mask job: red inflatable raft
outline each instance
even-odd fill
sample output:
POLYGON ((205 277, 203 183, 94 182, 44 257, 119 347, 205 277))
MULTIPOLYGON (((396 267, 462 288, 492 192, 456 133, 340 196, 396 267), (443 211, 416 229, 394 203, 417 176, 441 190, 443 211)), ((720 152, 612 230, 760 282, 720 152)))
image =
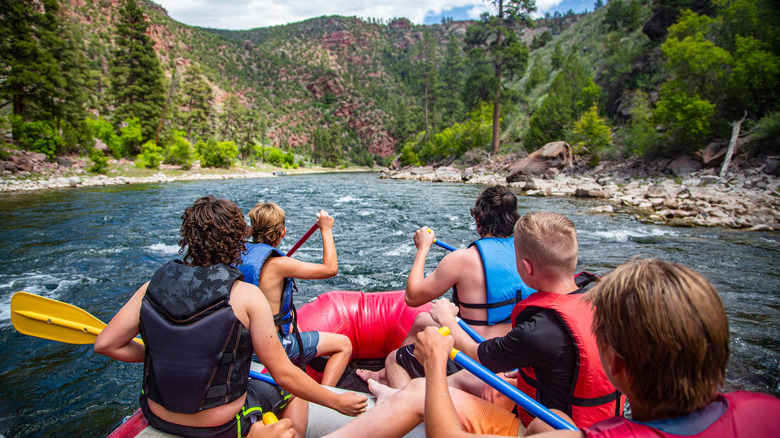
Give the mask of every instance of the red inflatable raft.
MULTIPOLYGON (((384 360, 388 354, 399 347, 409 331, 416 316, 420 313, 430 311, 431 303, 415 308, 405 305, 403 289, 397 291, 366 293, 358 291, 333 291, 323 294, 300 308, 297 313, 300 331, 321 331, 346 335, 351 341, 353 347, 352 360, 384 360)), ((166 436, 148 426, 148 424, 139 409, 121 425, 109 435, 109 438, 121 438, 141 436, 166 436)), ((306 371, 316 379, 320 379, 322 375, 308 366, 306 371)), ((310 418, 310 423, 316 422, 318 418, 310 418)))

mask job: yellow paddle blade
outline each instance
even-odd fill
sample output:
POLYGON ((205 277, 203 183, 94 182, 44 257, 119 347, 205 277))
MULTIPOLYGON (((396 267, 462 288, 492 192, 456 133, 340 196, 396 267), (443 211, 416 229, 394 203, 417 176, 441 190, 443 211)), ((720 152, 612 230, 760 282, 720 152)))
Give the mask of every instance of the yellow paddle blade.
MULTIPOLYGON (((81 308, 59 301, 24 292, 16 292, 11 299, 11 318, 13 326, 22 334, 73 344, 93 344, 97 336, 107 325, 81 308)), ((137 342, 142 343, 138 338, 137 342)))

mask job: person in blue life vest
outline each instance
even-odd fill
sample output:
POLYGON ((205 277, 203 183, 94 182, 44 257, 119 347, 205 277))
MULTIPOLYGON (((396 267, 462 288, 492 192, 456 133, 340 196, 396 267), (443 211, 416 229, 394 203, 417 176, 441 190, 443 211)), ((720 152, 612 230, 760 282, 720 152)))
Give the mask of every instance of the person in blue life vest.
MULTIPOLYGON (((458 325, 455 318, 458 309, 445 299, 435 301, 430 316, 439 324, 429 327, 417 335, 418 342, 426 333, 435 332, 439 325, 450 327, 456 347, 495 373, 520 368, 515 384, 521 390, 544 406, 569 414, 578 426, 583 427, 622 413, 625 398, 620 396, 607 377, 601 365, 595 338, 591 332, 593 311, 585 299, 587 292, 576 284, 574 275, 578 254, 577 230, 566 216, 550 212, 526 212, 514 226, 516 268, 525 284, 538 291, 515 305, 511 315, 512 328, 507 334, 477 344, 458 325)), ((521 436, 545 430, 546 425, 467 371, 463 370, 448 377, 435 388, 438 394, 447 397, 454 416, 448 419, 460 428, 470 433, 506 436, 521 436)), ((389 437, 402 435, 425 419, 427 430, 430 405, 426 402, 428 379, 446 375, 443 363, 449 362, 446 356, 443 362, 436 362, 436 368, 424 362, 425 379, 412 379, 403 389, 395 391, 372 379, 368 380, 370 390, 377 396, 378 402, 376 406, 333 433, 333 437, 347 436, 359 430, 377 430, 376 435, 389 437), (433 369, 434 376, 427 375, 433 369)))
POLYGON ((258 287, 244 281, 241 272, 233 266, 243 252, 249 229, 240 208, 228 200, 207 196, 195 201, 183 214, 179 245, 183 260, 169 261, 156 271, 150 280, 139 288, 97 337, 94 346, 96 352, 124 362, 144 362, 140 407, 150 425, 164 432, 187 437, 226 437, 247 436, 252 423, 266 412, 273 412, 282 418, 289 418, 301 437, 306 431, 308 400, 334 409, 344 414, 354 416, 366 410, 366 397, 352 392, 337 394, 319 385, 289 360, 277 338, 271 308, 258 287), (279 386, 248 378, 253 349, 279 386), (140 332, 144 345, 133 340, 140 332))
POLYGON ((284 210, 274 203, 259 203, 250 210, 249 215, 251 226, 252 243, 246 243, 247 252, 242 255, 238 268, 244 275, 245 281, 259 286, 271 306, 278 329, 278 336, 292 362, 300 366, 309 363, 314 357, 329 356, 323 372, 322 385, 335 387, 350 360, 352 352, 351 342, 346 335, 323 332, 298 332, 295 320, 295 308, 293 304, 293 295, 296 288, 294 279, 323 279, 335 276, 338 271, 337 255, 333 235, 334 218, 322 209, 318 214, 316 222, 321 232, 323 244, 322 263, 307 263, 288 257, 276 248, 286 235, 285 216, 284 210))
MULTIPOLYGON (((704 276, 689 267, 652 258, 635 258, 606 275, 589 293, 588 299, 595 312, 592 330, 596 338, 602 365, 609 379, 628 399, 631 406, 631 420, 618 415, 577 431, 553 431, 535 435, 541 438, 569 437, 605 438, 682 436, 703 438, 779 436, 780 427, 780 400, 770 395, 744 391, 720 393, 719 388, 724 382, 729 350, 729 334, 727 318, 717 291, 704 276)), ((432 438, 472 436, 460 429, 446 388, 445 361, 454 340, 431 330, 418 336, 419 357, 426 367, 426 435, 432 438)))
MULTIPOLYGON (((510 316, 512 309, 517 302, 527 297, 535 291, 525 284, 516 271, 514 241, 512 237, 513 227, 519 216, 517 209, 517 198, 507 186, 496 185, 485 189, 479 196, 470 212, 475 221, 479 239, 470 244, 468 248, 454 251, 444 257, 433 272, 426 276, 424 271, 426 259, 435 238, 435 233, 426 227, 419 229, 413 237, 417 252, 407 280, 405 295, 406 304, 414 307, 422 305, 442 296, 452 287, 453 300, 458 307, 459 316, 485 338, 490 338, 505 335, 510 328, 510 316)), ((388 354, 384 369, 378 372, 358 370, 358 375, 365 380, 372 379, 385 383, 394 388, 402 388, 411 378, 423 376, 422 366, 414 357, 414 340, 417 333, 427 326, 436 324, 428 313, 421 313, 416 319, 401 348, 388 354)), ((458 367, 451 361, 450 372, 458 371, 458 367)))

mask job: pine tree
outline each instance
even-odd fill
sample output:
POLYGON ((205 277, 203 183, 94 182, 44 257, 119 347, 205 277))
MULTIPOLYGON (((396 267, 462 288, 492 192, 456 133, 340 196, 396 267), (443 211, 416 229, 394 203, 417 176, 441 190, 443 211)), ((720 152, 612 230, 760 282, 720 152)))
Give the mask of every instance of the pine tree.
POLYGON ((535 0, 490 0, 496 7, 498 12, 496 16, 491 16, 484 14, 479 22, 467 30, 466 41, 472 51, 482 52, 486 53, 486 57, 493 66, 495 79, 493 93, 493 119, 492 150, 494 154, 498 152, 499 148, 501 95, 502 87, 502 78, 512 78, 515 74, 524 72, 529 54, 528 48, 518 39, 514 29, 517 24, 530 24, 530 13, 536 10, 535 0))
POLYGON ((461 45, 457 39, 453 36, 449 40, 447 44, 445 56, 442 62, 440 75, 442 79, 438 92, 439 96, 438 98, 443 112, 442 116, 446 122, 451 125, 455 124, 463 115, 463 103, 460 97, 460 91, 463 90, 465 78, 464 67, 464 62, 461 45))
POLYGON ((151 40, 146 33, 148 25, 144 15, 135 0, 126 0, 120 11, 115 43, 116 47, 110 68, 111 94, 115 102, 114 121, 118 123, 136 116, 141 122, 144 141, 154 138, 166 97, 166 91, 163 81, 163 74, 151 40))
POLYGON ((42 46, 41 39, 50 37, 49 32, 46 28, 51 15, 47 16, 53 8, 57 6, 56 2, 45 2, 43 13, 29 0, 3 0, 0 4, 0 72, 0 109, 10 104, 14 115, 19 116, 21 120, 51 120, 51 103, 54 96, 64 84, 57 62, 52 53, 42 46))
POLYGON ((213 93, 211 88, 204 79, 201 68, 195 64, 191 64, 185 72, 181 94, 180 109, 181 124, 186 129, 186 137, 190 142, 194 143, 209 136, 209 116, 212 110, 213 100, 213 93))

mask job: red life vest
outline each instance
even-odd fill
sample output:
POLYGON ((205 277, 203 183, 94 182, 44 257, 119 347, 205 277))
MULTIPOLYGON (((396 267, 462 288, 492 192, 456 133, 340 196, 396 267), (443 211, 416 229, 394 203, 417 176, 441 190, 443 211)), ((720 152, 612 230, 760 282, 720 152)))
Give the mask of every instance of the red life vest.
MULTIPOLYGON (((608 380, 602 367, 595 338, 591 331, 593 312, 591 306, 583 300, 584 294, 561 294, 545 292, 537 292, 515 305, 511 318, 513 327, 524 321, 517 321, 518 315, 528 308, 543 308, 555 311, 568 329, 578 351, 576 379, 573 391, 568 394, 563 394, 536 380, 535 373, 532 367, 521 368, 518 373, 517 387, 529 396, 538 400, 537 389, 548 394, 554 394, 571 405, 572 419, 578 427, 583 428, 613 416, 622 415, 624 400, 608 380)), ((527 426, 534 417, 518 407, 518 415, 527 426)))
MULTIPOLYGON (((780 400, 769 395, 744 391, 740 391, 732 393, 718 395, 726 399, 728 407, 725 413, 708 427, 697 434, 684 436, 688 438, 755 437, 766 437, 777 436, 780 431, 780 400)), ((664 432, 649 425, 632 421, 622 417, 616 417, 601 422, 582 431, 587 438, 632 437, 654 437, 681 436, 664 432)))

